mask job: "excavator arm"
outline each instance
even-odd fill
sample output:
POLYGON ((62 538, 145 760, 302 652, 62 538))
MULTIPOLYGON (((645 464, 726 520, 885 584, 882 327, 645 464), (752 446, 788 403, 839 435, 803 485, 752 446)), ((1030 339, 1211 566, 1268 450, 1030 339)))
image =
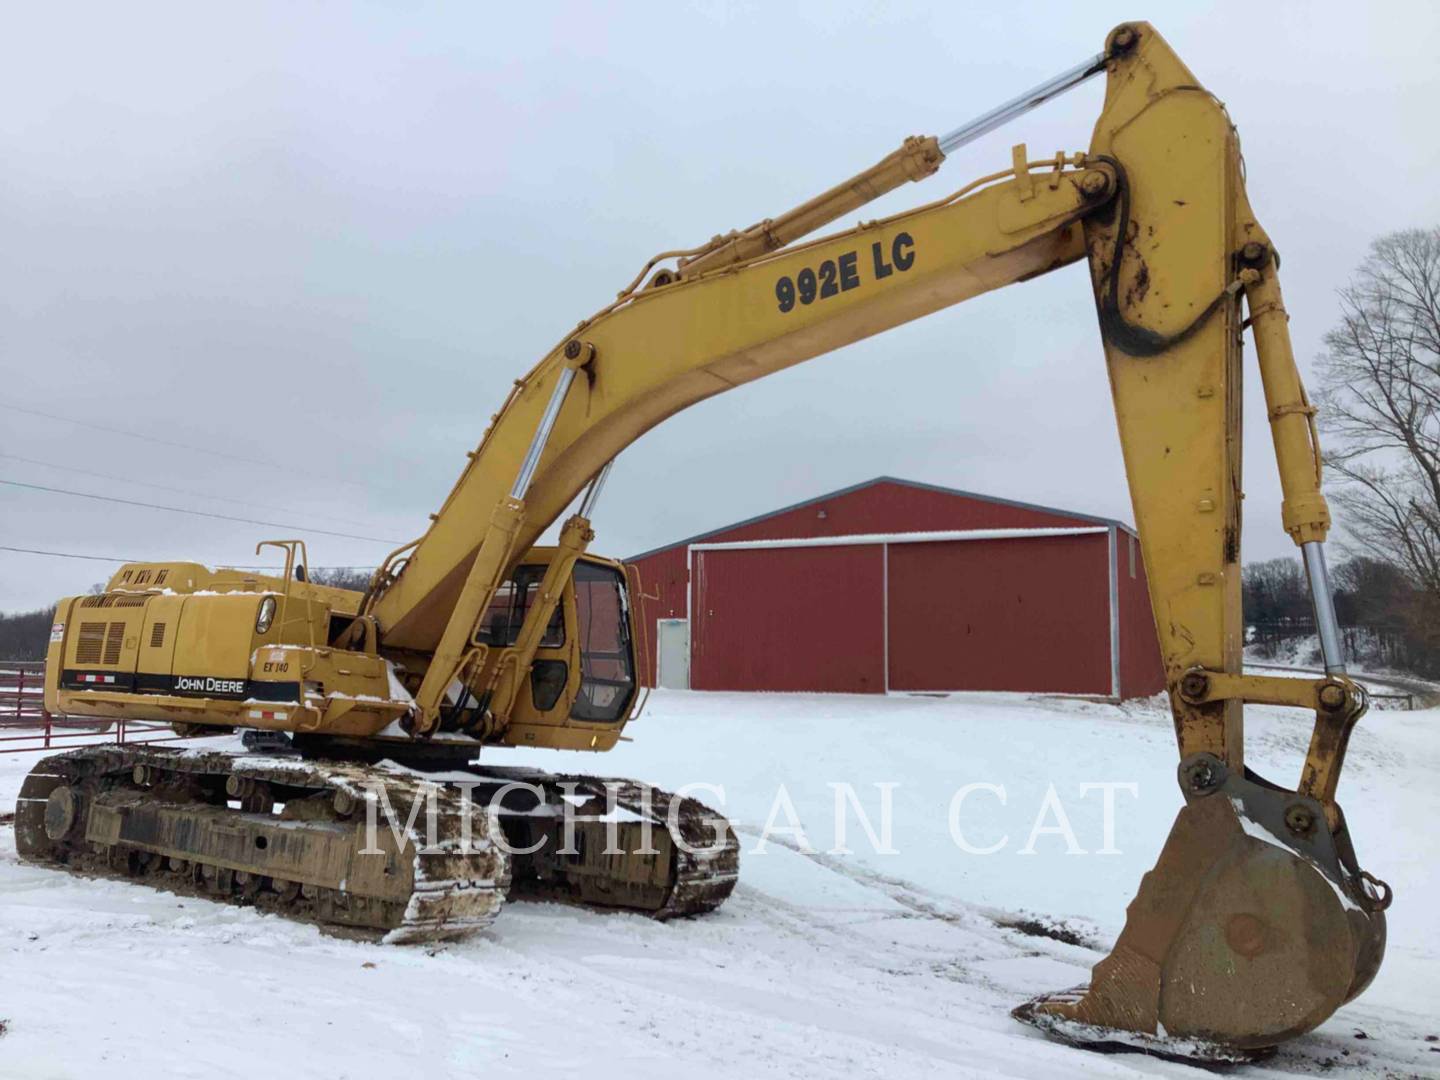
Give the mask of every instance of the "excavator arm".
MULTIPOLYGON (((1016 1015, 1073 1042, 1128 1042, 1167 1052, 1176 1037, 1225 1059, 1312 1029, 1368 983, 1381 961, 1388 890, 1359 870, 1335 794, 1348 735, 1365 708, 1363 691, 1346 677, 1321 547, 1329 525, 1313 419, 1291 350, 1274 249, 1246 199, 1238 137, 1226 112, 1149 25, 1137 22, 1113 31, 1102 54, 945 139, 911 139, 873 168, 783 216, 653 260, 613 304, 581 323, 514 387, 425 536, 393 555, 374 580, 363 611, 378 623, 383 649, 424 671, 411 723, 417 736, 435 729, 447 686, 477 658, 479 621, 496 590, 539 536, 618 453, 657 423, 700 400, 973 297, 1079 261, 1087 261, 1175 721, 1184 807, 1114 950, 1096 969, 1090 987, 1026 1004, 1016 1015), (1282 525, 1304 552, 1327 676, 1306 682, 1243 674, 1240 590, 1242 331, 1252 330, 1284 495, 1282 525), (1011 166, 920 207, 808 242, 804 236, 898 185, 932 175, 957 144, 1099 71, 1107 74, 1107 97, 1087 150, 1032 162, 1019 146, 1011 166), (1306 707, 1315 714, 1314 738, 1297 786, 1283 789, 1258 778, 1244 764, 1243 703, 1306 707)), ((492 665, 491 683, 513 682, 554 603, 533 609, 508 675, 492 665)), ((567 528, 588 537, 585 514, 567 528)))

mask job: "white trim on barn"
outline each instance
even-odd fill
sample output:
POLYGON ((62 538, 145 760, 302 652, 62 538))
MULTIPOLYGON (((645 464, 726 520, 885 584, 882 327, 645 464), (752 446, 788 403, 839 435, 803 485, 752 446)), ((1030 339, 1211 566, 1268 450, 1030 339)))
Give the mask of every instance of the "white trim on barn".
POLYGON ((838 546, 862 546, 891 544, 1058 537, 1114 533, 1112 525, 1091 527, 998 529, 862 534, 824 537, 739 541, 689 544, 687 548, 687 566, 691 553, 697 551, 838 546))
POLYGON ((886 542, 881 544, 882 619, 882 643, 883 689, 887 695, 890 691, 890 645, 889 622, 889 554, 890 544, 886 542))
POLYGON ((1117 527, 1112 525, 1108 531, 1108 593, 1110 644, 1111 696, 1117 700, 1121 698, 1120 669, 1120 625, 1119 621, 1118 532, 1117 527))

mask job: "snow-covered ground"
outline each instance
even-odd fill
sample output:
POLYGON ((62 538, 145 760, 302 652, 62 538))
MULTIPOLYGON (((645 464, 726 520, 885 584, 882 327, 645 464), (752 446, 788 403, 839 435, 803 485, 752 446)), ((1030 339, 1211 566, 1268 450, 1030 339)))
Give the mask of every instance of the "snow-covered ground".
MULTIPOLYGON (((733 819, 745 840, 740 887, 714 916, 666 924, 551 905, 511 904, 482 939, 430 951, 352 943, 267 915, 117 883, 80 880, 17 863, 11 827, 0 828, 0 1077, 219 1077, 536 1076, 633 1077, 1186 1076, 1201 1071, 1137 1055, 1099 1056, 1055 1045, 1010 1019, 1008 1009, 1031 994, 1080 983, 1122 925, 1125 906, 1159 849, 1179 804, 1169 716, 1157 701, 1114 706, 1012 695, 956 695, 948 698, 660 693, 619 749, 598 760, 544 752, 494 753, 493 761, 638 777, 669 788, 709 782, 725 794, 704 796, 733 819), (853 809, 848 820, 849 855, 834 855, 834 783, 849 784, 878 825, 881 784, 893 784, 893 855, 874 852, 853 809), (1083 855, 1056 831, 1029 838, 1052 783, 1083 855), (794 833, 778 833, 762 854, 754 850, 765 824, 787 825, 782 786, 817 853, 804 855, 794 833), (948 809, 956 790, 976 782, 1004 787, 972 791, 956 821, 970 848, 999 847, 993 855, 966 854, 952 837, 948 809), (1026 916, 1066 927, 1086 943, 1077 946, 1005 927, 1026 916), (1085 784, 1135 784, 1114 791, 1114 854, 1104 854, 1104 793, 1085 784)), ((1371 713, 1355 733, 1341 795, 1364 866, 1395 886, 1388 957, 1372 989, 1318 1030, 1238 1076, 1317 1073, 1347 1077, 1440 1075, 1440 1025, 1435 972, 1440 961, 1440 880, 1431 825, 1440 810, 1440 711, 1371 713)), ((1252 767, 1292 783, 1309 736, 1303 714, 1254 709, 1247 716, 1252 767)), ((0 810, 8 810, 33 755, 0 755, 0 810)))

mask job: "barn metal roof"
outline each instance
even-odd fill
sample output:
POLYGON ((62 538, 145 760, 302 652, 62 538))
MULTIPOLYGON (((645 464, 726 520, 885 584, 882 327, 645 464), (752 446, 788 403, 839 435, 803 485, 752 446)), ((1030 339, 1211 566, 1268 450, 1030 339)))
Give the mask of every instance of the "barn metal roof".
POLYGON ((630 556, 625 561, 634 562, 665 551, 688 546, 729 531, 761 522, 774 517, 866 489, 884 483, 892 484, 954 496, 981 502, 1051 514, 1111 527, 1116 527, 1133 535, 1135 531, 1131 526, 1117 520, 1032 503, 882 475, 868 480, 749 518, 728 524, 630 556))

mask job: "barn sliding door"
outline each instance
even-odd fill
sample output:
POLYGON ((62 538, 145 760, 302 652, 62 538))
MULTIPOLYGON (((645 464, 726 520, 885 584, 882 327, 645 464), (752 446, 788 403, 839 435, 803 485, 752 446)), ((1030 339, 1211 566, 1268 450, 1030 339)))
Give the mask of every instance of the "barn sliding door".
POLYGON ((1110 655, 1109 548, 1106 534, 890 544, 888 554, 889 687, 897 691, 1019 691, 1109 695, 1111 691, 1110 655))
POLYGON ((705 690, 884 692, 883 548, 875 544, 820 547, 761 547, 694 551, 691 580, 691 688, 705 690))

